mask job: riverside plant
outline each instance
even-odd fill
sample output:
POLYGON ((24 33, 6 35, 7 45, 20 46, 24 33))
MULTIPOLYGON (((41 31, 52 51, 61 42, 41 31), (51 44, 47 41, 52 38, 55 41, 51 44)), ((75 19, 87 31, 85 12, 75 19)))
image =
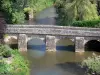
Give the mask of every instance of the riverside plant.
POLYGON ((5 45, 0 45, 0 53, 1 51, 0 58, 0 75, 31 75, 29 73, 29 69, 28 65, 29 65, 28 61, 23 58, 23 55, 22 57, 18 50, 11 49, 10 51, 10 48, 9 48, 5 45), (9 53, 10 52, 11 56, 10 54, 10 57, 8 57, 9 53), (8 50, 9 52, 7 52, 8 50), (11 63, 8 63, 9 62, 11 63))
POLYGON ((88 75, 100 75, 100 56, 98 56, 94 54, 93 55, 92 57, 88 57, 87 59, 83 60, 82 65, 82 67, 86 67, 87 69, 87 71, 88 75))

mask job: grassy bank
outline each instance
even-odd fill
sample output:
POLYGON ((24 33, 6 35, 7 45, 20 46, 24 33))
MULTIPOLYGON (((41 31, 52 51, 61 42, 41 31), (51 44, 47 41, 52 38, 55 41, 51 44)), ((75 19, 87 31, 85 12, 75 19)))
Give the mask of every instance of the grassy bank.
MULTIPOLYGON (((4 52, 2 52, 2 54, 0 55, 0 75, 31 75, 29 74, 29 67, 28 66, 29 66, 28 61, 26 60, 21 56, 21 54, 18 52, 18 50, 10 50, 10 48, 7 47, 7 46, 4 46, 2 45, 0 46, 0 51, 2 51, 1 49, 4 48, 3 50, 4 52), (8 51, 6 54, 5 51, 8 51), (8 56, 8 54, 10 55, 8 56), (2 48, 1 47, 2 46, 2 48), (6 55, 4 56, 4 55, 6 55), (9 52, 9 53, 8 53, 9 52), (3 53, 4 53, 4 54, 3 53), (6 56, 6 57, 5 56, 6 56)), ((1 52, 0 52, 1 53, 1 52)))

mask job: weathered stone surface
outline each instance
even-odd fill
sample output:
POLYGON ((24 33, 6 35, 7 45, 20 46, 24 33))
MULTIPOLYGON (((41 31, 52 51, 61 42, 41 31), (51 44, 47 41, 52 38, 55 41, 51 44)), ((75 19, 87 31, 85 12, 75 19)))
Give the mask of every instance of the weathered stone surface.
POLYGON ((46 49, 51 51, 55 51, 56 49, 56 47, 55 36, 51 36, 47 35, 46 38, 46 49))
POLYGON ((84 37, 76 37, 75 42, 75 51, 78 52, 84 52, 84 37))
POLYGON ((24 34, 19 34, 18 39, 18 47, 20 51, 26 51, 27 49, 27 36, 24 34))
POLYGON ((37 25, 39 26, 33 25, 21 25, 17 26, 19 25, 15 25, 11 26, 13 25, 8 25, 7 28, 6 33, 12 33, 17 34, 15 33, 28 34, 37 34, 42 35, 40 34, 49 35, 62 35, 67 36, 65 35, 70 36, 100 36, 100 28, 88 28, 74 27, 59 26, 52 26, 46 25, 48 26, 44 25, 46 26, 42 25, 37 25))

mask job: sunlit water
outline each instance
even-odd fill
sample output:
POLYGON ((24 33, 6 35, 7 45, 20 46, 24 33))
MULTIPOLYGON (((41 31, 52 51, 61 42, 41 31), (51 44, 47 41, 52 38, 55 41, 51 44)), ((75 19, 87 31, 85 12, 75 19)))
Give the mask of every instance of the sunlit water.
POLYGON ((34 51, 29 50, 28 52, 22 52, 22 55, 30 61, 30 66, 31 72, 30 70, 31 75, 85 75, 85 70, 80 68, 81 67, 77 64, 80 62, 90 56, 92 56, 93 53, 95 53, 99 55, 100 53, 94 52, 90 52, 78 53, 66 51, 62 51, 50 52, 37 51, 33 50, 34 51))

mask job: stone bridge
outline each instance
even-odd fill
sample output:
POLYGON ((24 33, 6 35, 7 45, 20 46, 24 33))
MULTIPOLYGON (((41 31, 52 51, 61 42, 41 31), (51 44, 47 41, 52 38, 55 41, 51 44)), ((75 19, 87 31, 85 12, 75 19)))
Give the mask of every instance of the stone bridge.
POLYGON ((56 45, 57 41, 61 40, 62 39, 67 39, 65 38, 72 40, 74 42, 75 48, 75 52, 85 51, 84 50, 84 46, 87 42, 91 40, 95 40, 99 41, 100 39, 100 28, 89 28, 81 27, 83 28, 79 27, 73 27, 63 26, 59 26, 43 25, 7 25, 6 34, 8 34, 10 36, 16 36, 18 40, 17 43, 18 41, 18 46, 19 50, 22 50, 20 51, 25 50, 26 52, 27 48, 27 44, 28 40, 29 40, 35 37, 35 38, 39 38, 45 42, 46 46, 46 50, 56 50, 56 45))

